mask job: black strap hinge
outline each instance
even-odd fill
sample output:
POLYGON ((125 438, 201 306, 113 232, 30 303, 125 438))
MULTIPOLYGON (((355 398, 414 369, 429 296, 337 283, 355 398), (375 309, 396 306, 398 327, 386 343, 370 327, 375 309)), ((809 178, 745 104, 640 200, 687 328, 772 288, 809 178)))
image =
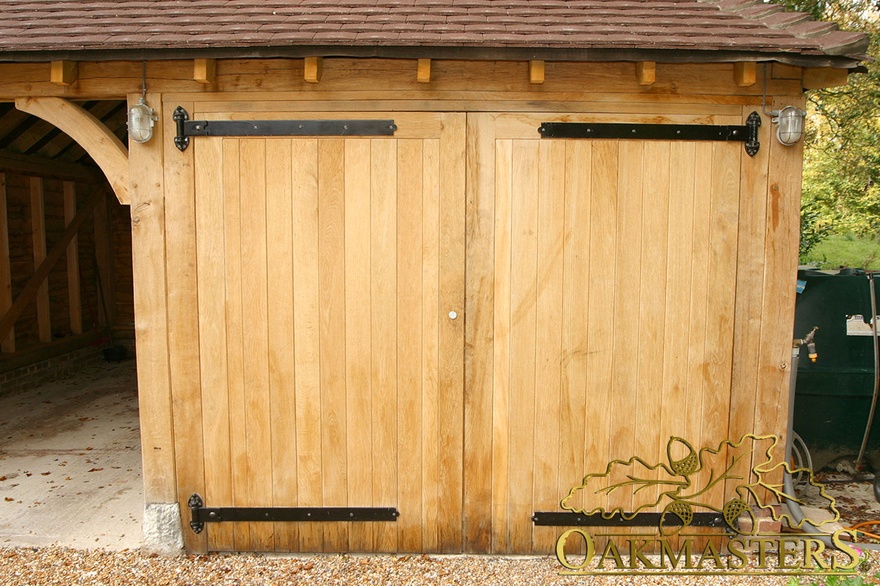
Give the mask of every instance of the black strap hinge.
POLYGON ((380 119, 347 120, 245 120, 191 121, 185 109, 179 107, 174 111, 173 119, 176 123, 177 133, 174 139, 175 146, 183 152, 188 146, 190 137, 201 136, 260 137, 329 136, 393 136, 397 128, 394 120, 380 119))
MULTIPOLYGON (((634 515, 625 517, 619 513, 606 518, 600 514, 588 515, 571 512, 535 512, 531 518, 535 526, 550 526, 565 527, 569 526, 606 527, 658 527, 661 521, 663 513, 638 513, 634 515)), ((722 514, 718 513, 695 513, 689 525, 697 527, 708 527, 725 528, 729 527, 722 514)))
POLYGON ((369 508, 363 507, 205 507, 202 497, 194 493, 187 502, 191 513, 190 527, 196 533, 200 533, 204 528, 205 523, 228 522, 395 522, 399 516, 397 509, 392 507, 369 508))
POLYGON ((537 129, 542 138, 571 139, 616 139, 661 140, 717 141, 740 141, 745 143, 745 150, 749 156, 754 156, 759 151, 758 130, 761 125, 761 117, 757 112, 752 112, 747 118, 746 125, 655 124, 597 123, 545 122, 537 129))

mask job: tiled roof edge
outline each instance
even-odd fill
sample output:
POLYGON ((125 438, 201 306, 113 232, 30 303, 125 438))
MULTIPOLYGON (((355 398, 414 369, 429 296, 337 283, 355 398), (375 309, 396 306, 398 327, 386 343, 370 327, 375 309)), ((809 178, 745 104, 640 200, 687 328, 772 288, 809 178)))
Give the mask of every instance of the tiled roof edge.
POLYGON ((787 12, 779 5, 758 0, 698 0, 702 2, 716 4, 722 11, 735 12, 769 28, 785 31, 801 39, 814 41, 821 50, 829 55, 847 55, 853 58, 867 59, 869 40, 866 34, 856 32, 840 31, 836 23, 815 20, 808 14, 796 12, 787 12), (825 27, 811 27, 809 23, 822 23, 825 27))
POLYGON ((466 60, 524 60, 541 59, 549 61, 612 62, 702 63, 765 62, 773 61, 801 67, 825 67, 855 69, 861 64, 850 55, 810 54, 777 51, 759 52, 747 50, 699 50, 618 48, 612 49, 573 49, 518 47, 484 47, 388 45, 355 46, 341 47, 337 45, 295 45, 297 46, 235 47, 212 48, 208 47, 104 50, 96 49, 68 50, 0 51, 0 62, 42 62, 50 60, 95 61, 130 60, 174 60, 200 58, 216 58, 221 59, 300 58, 320 55, 329 58, 422 58, 466 60))

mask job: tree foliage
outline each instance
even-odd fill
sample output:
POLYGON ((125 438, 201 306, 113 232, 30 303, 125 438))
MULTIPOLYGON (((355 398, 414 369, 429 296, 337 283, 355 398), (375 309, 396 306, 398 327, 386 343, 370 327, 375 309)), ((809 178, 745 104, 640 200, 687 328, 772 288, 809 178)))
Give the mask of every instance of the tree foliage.
MULTIPOLYGON (((880 230, 880 119, 880 69, 876 61, 866 60, 865 71, 851 76, 846 86, 811 91, 807 94, 808 110, 803 191, 804 209, 802 227, 809 237, 802 240, 802 247, 815 245, 825 234, 850 234, 875 238, 880 230)), ((835 22, 843 29, 867 33, 870 41, 869 54, 874 60, 880 59, 880 8, 878 0, 780 0, 780 4, 791 10, 808 13, 815 19, 835 22)))

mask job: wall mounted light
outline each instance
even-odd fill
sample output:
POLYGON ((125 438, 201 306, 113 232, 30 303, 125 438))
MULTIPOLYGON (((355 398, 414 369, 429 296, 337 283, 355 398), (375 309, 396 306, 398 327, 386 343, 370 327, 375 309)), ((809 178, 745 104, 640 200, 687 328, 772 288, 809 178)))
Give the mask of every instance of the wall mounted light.
POLYGON ((793 106, 787 106, 781 110, 773 113, 775 116, 772 120, 777 126, 777 130, 776 134, 777 138, 782 145, 791 146, 797 143, 802 137, 804 133, 804 120, 807 112, 793 106))
POLYGON ((147 90, 146 85, 146 61, 144 61, 142 71, 142 95, 139 99, 137 104, 131 107, 128 112, 127 122, 129 138, 135 142, 140 143, 145 143, 152 138, 154 124, 158 119, 153 109, 147 105, 145 99, 147 90))
POLYGON ((773 123, 777 125, 776 138, 783 146, 793 146, 803 137, 804 131, 806 112, 794 106, 788 106, 780 110, 767 111, 767 72, 768 64, 764 63, 762 102, 762 107, 764 114, 770 116, 773 123))
POLYGON ((155 121, 159 119, 155 114, 153 109, 146 104, 144 97, 141 97, 136 105, 132 106, 128 112, 128 132, 130 139, 138 143, 145 143, 151 139, 153 134, 153 128, 155 121))

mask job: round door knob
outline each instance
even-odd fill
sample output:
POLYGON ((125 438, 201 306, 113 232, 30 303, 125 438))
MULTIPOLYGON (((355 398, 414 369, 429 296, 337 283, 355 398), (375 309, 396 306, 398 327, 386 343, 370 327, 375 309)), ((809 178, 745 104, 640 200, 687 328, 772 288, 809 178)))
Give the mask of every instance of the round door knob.
POLYGON ((450 311, 448 315, 451 320, 455 320, 457 317, 457 313, 454 311, 450 311))

